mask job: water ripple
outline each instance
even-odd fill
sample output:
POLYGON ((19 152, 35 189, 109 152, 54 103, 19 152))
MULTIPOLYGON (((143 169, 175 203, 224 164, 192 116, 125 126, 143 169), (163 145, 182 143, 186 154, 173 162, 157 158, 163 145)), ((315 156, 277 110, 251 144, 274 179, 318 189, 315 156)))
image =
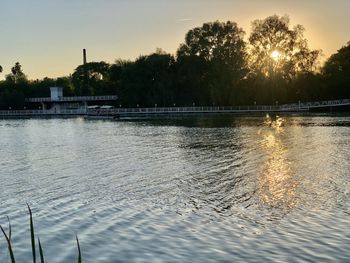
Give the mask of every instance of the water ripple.
MULTIPOLYGON (((273 116, 227 117, 130 122, 85 121, 81 119, 35 120, 0 120, 0 166, 0 225, 7 225, 6 215, 10 216, 13 228, 13 241, 17 258, 23 263, 30 257, 28 216, 24 202, 29 202, 33 209, 36 228, 50 262, 72 262, 76 258, 75 233, 79 235, 86 262, 228 262, 236 261, 251 262, 271 261, 276 262, 347 262, 350 245, 349 219, 350 213, 350 175, 349 118, 345 116, 273 116)), ((8 255, 0 252, 0 262, 8 262, 8 255)), ((0 247, 5 247, 4 240, 0 239, 0 247)))

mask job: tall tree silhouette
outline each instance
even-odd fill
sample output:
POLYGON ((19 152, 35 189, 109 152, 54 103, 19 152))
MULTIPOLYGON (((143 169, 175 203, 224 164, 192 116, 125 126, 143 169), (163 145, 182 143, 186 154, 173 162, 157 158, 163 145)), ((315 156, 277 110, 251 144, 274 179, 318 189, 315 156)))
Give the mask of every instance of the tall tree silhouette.
POLYGON ((11 69, 11 73, 7 75, 6 76, 6 80, 10 82, 14 82, 16 84, 23 82, 27 82, 27 78, 22 69, 22 67, 20 63, 18 62, 16 62, 14 66, 11 69))
POLYGON ((290 82, 300 73, 306 74, 311 72, 315 69, 321 50, 310 50, 306 39, 303 34, 304 32, 304 27, 297 24, 294 28, 290 28, 290 21, 288 16, 281 16, 273 15, 261 20, 256 20, 252 22, 252 31, 249 38, 250 48, 250 77, 252 78, 251 85, 255 87, 257 98, 266 103, 272 103, 279 100, 285 101, 288 100, 288 92, 287 87, 290 82))
POLYGON ((177 56, 179 61, 183 60, 183 57, 198 57, 207 63, 208 69, 205 75, 201 76, 205 81, 206 84, 203 88, 203 92, 209 92, 211 103, 226 104, 232 104, 233 100, 237 93, 240 82, 247 73, 246 52, 246 44, 243 38, 245 33, 235 22, 229 21, 225 23, 217 21, 216 22, 203 24, 202 27, 197 27, 191 30, 186 34, 185 41, 179 48, 177 52, 177 56))
POLYGON ((256 20, 252 22, 252 31, 249 38, 251 59, 250 57, 251 68, 255 73, 259 73, 265 76, 270 77, 275 74, 279 74, 285 79, 291 79, 299 72, 311 72, 315 67, 320 54, 320 50, 310 50, 306 39, 303 34, 305 29, 300 25, 296 25, 292 30, 289 25, 290 21, 288 16, 281 16, 273 15, 261 20, 256 20))
POLYGON ((100 61, 102 62, 92 62, 81 65, 76 68, 72 76, 72 81, 75 88, 76 94, 81 95, 99 95, 101 89, 108 75, 109 66, 106 62, 100 61))
POLYGON ((328 90, 327 88, 328 97, 337 98, 350 98, 350 41, 344 46, 340 49, 327 60, 323 68, 322 67, 322 72, 326 81, 328 90))

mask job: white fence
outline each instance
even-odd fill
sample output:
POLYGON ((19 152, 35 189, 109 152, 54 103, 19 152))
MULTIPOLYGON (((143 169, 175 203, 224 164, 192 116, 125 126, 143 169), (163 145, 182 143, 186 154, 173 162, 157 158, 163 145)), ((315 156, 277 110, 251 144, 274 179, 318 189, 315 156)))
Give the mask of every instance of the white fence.
MULTIPOLYGON (((135 115, 150 114, 165 114, 188 113, 223 113, 256 112, 279 111, 297 111, 300 109, 292 108, 284 108, 281 106, 277 106, 264 105, 260 106, 243 106, 221 107, 220 106, 214 107, 210 107, 206 106, 200 107, 167 107, 133 108, 125 108, 103 109, 90 109, 86 112, 90 115, 126 115, 131 114, 135 115)), ((304 108, 299 110, 305 110, 304 108)))
MULTIPOLYGON (((344 106, 350 106, 350 99, 341 99, 343 100, 338 100, 298 103, 279 105, 265 105, 243 106, 231 106, 227 107, 217 106, 170 107, 128 108, 97 109, 82 109, 62 110, 58 111, 52 110, 10 110, 0 111, 0 116, 25 116, 58 115, 81 115, 104 116, 138 115, 147 114, 161 114, 194 113, 225 113, 272 112, 284 112, 307 111, 314 108, 344 106)), ((104 98, 109 96, 100 96, 104 98)))
POLYGON ((346 106, 350 105, 350 99, 342 99, 338 100, 330 100, 324 101, 306 102, 302 102, 290 104, 286 104, 280 106, 282 107, 291 108, 310 108, 308 109, 315 108, 327 107, 336 106, 346 106))
POLYGON ((104 96, 81 96, 67 97, 63 97, 57 100, 54 100, 49 97, 39 98, 29 98, 25 100, 28 102, 39 102, 37 103, 44 102, 76 102, 95 101, 114 101, 118 99, 118 96, 114 95, 108 95, 104 96))
POLYGON ((73 110, 62 110, 58 111, 50 110, 4 110, 0 111, 0 116, 36 116, 55 115, 84 115, 86 114, 86 110, 82 109, 75 109, 73 110))

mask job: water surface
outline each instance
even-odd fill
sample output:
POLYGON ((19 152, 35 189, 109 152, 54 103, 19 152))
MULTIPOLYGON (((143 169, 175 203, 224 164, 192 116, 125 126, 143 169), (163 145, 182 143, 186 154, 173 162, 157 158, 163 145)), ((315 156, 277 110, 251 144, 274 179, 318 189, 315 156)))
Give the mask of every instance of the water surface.
MULTIPOLYGON (((11 217, 14 252, 19 262, 27 262, 31 257, 28 215, 25 203, 29 203, 33 210, 36 229, 50 262, 74 262, 77 255, 74 234, 78 234, 81 243, 84 262, 204 262, 233 261, 256 262, 266 261, 283 262, 348 262, 350 243, 350 119, 346 116, 292 116, 249 116, 201 117, 189 119, 157 120, 130 122, 88 121, 81 119, 62 119, 0 120, 0 224, 7 227, 7 216, 11 217)), ((0 237, 0 262, 10 262, 4 239, 0 237)))

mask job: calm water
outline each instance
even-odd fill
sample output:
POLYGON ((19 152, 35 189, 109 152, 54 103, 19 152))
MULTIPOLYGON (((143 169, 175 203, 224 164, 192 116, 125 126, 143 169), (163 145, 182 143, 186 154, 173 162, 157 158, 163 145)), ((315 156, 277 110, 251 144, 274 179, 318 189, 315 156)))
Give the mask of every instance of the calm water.
MULTIPOLYGON (((28 215, 25 203, 29 203, 33 209, 36 231, 42 241, 46 257, 52 262, 75 262, 76 256, 75 232, 80 238, 84 262, 231 262, 235 261, 254 262, 268 261, 283 262, 349 262, 350 238, 350 116, 329 116, 239 117, 227 116, 194 119, 127 122, 89 121, 81 119, 19 120, 0 120, 0 224, 7 227, 7 214, 11 219, 15 257, 21 262, 28 262, 31 256, 28 215)), ((0 262, 10 262, 2 235, 0 241, 0 262)))

